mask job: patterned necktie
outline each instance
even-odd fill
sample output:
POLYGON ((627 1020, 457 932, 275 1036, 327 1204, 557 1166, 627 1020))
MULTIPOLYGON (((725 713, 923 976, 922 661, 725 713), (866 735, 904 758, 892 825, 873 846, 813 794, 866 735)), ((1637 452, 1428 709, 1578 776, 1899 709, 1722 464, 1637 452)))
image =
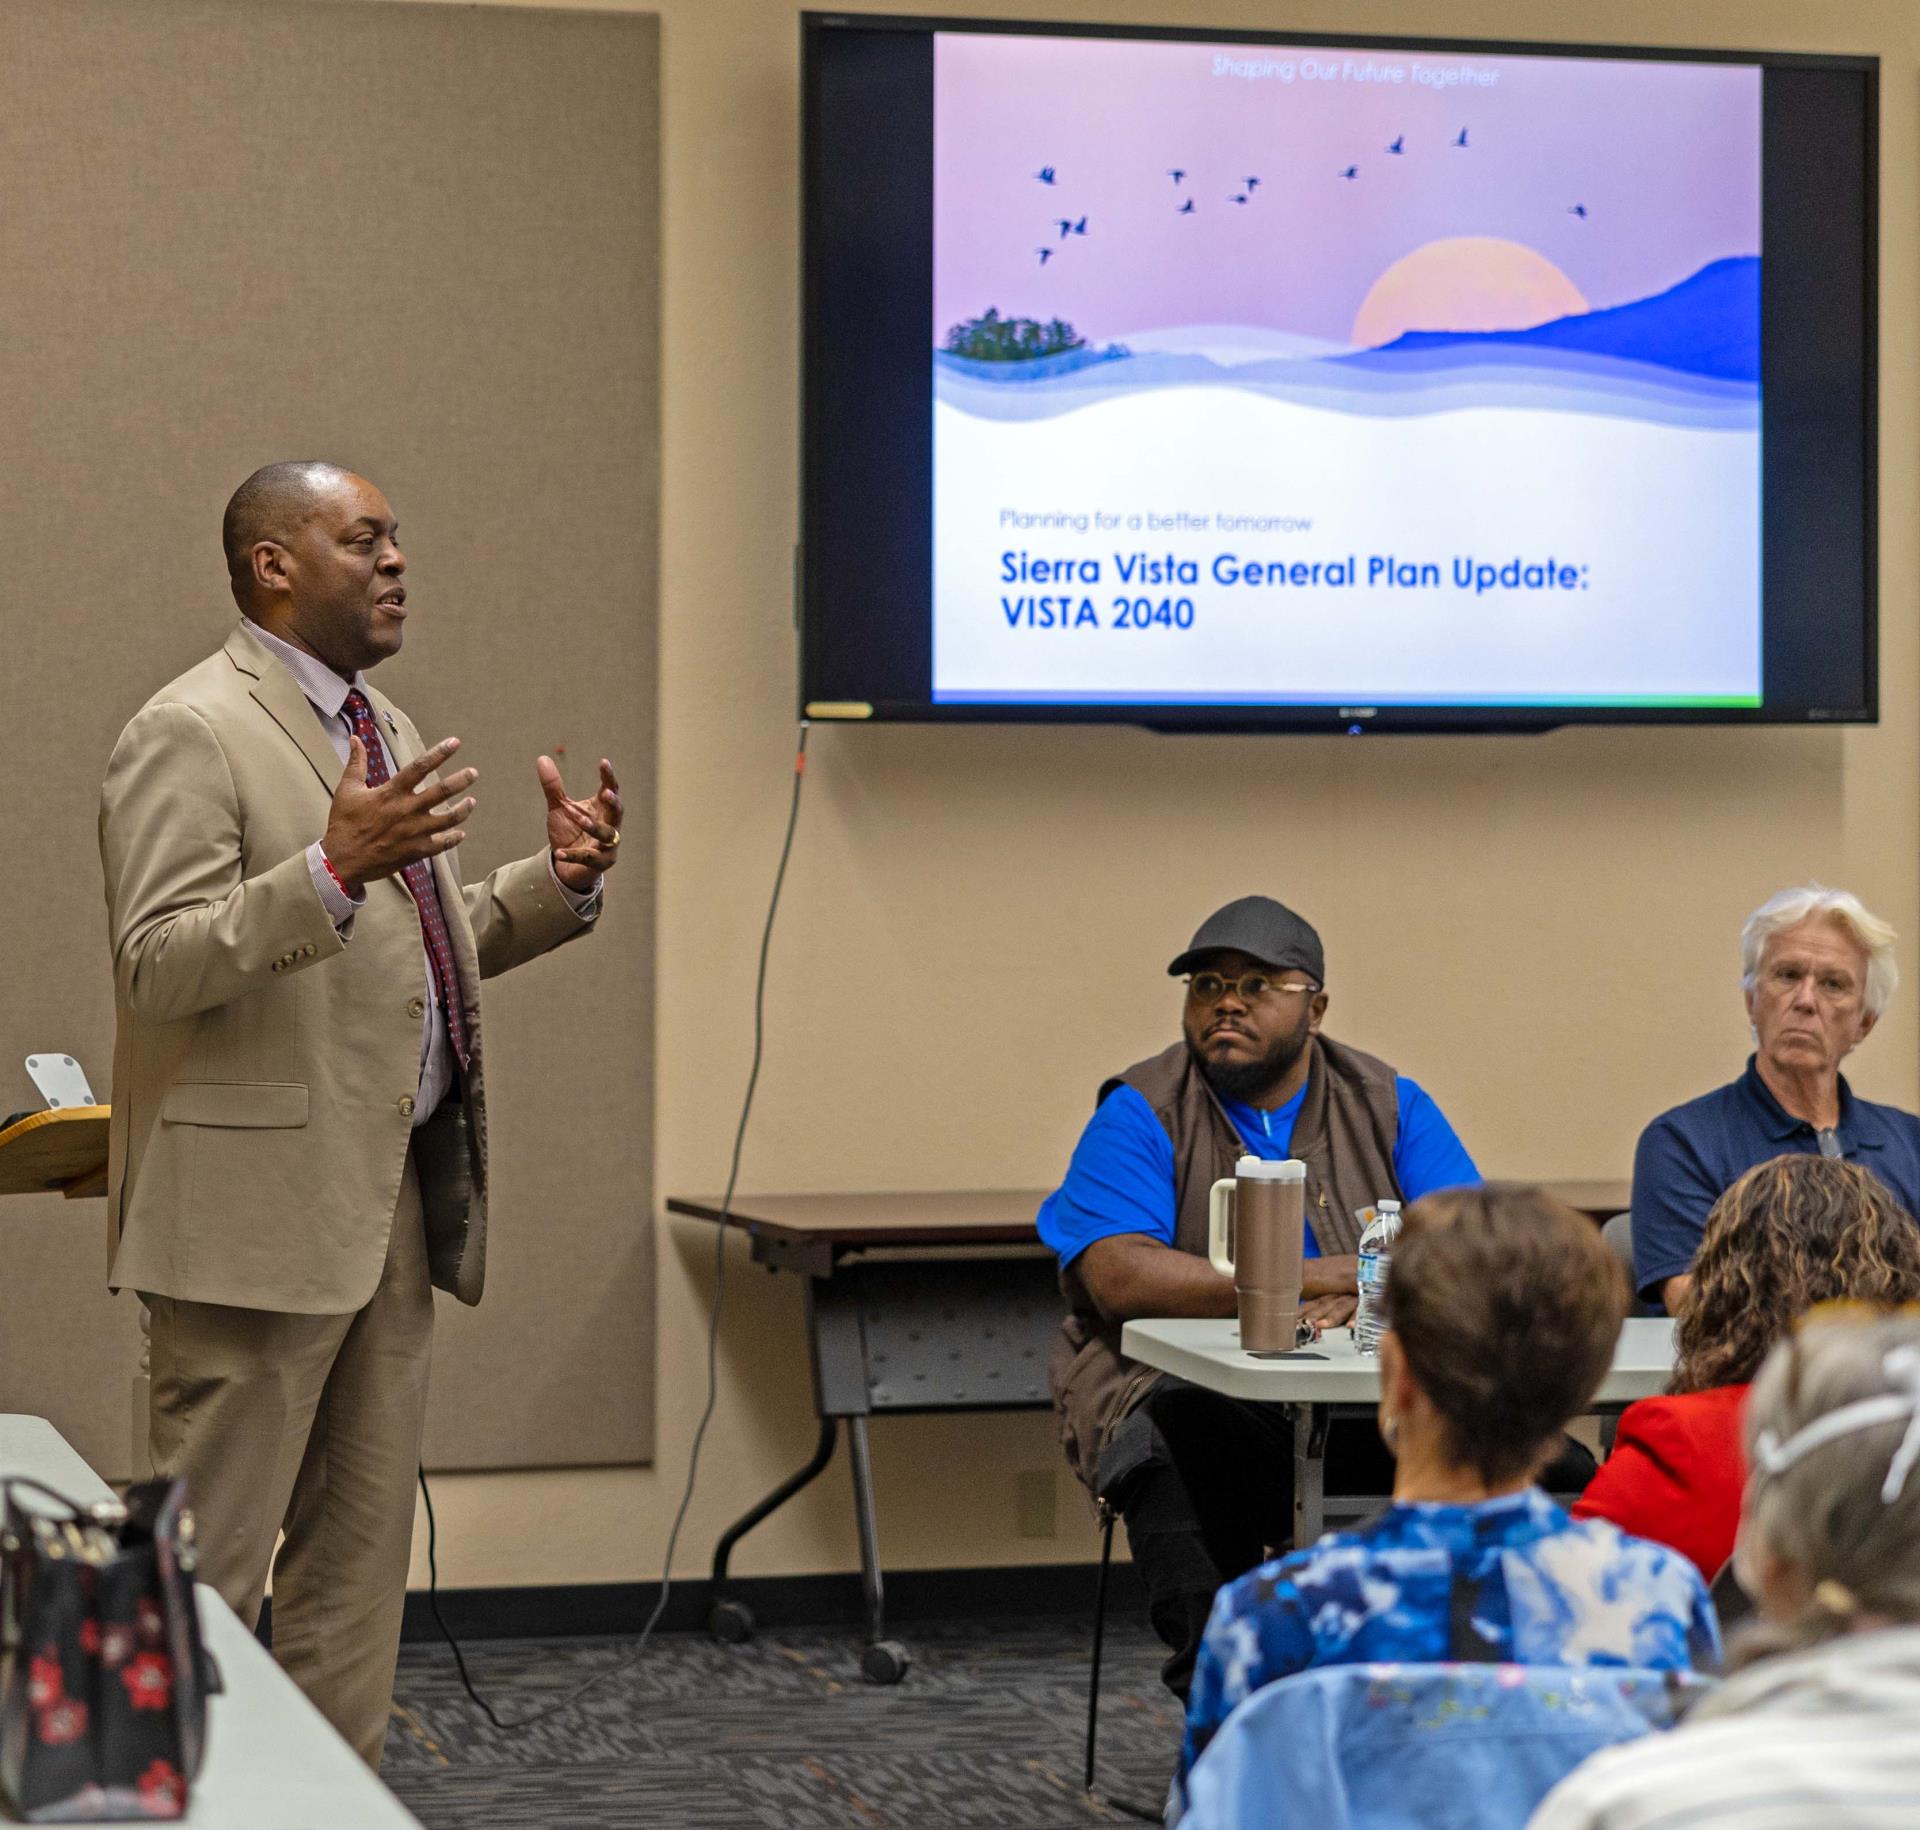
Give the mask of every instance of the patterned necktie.
MULTIPOLYGON (((415 904, 420 923, 425 950, 454 1053, 463 1071, 470 1066, 467 1032, 449 933, 430 863, 422 859, 405 867, 400 875, 415 904)), ((386 754, 366 696, 356 688, 348 693, 343 709, 366 752, 366 780, 371 788, 390 780, 386 754)))

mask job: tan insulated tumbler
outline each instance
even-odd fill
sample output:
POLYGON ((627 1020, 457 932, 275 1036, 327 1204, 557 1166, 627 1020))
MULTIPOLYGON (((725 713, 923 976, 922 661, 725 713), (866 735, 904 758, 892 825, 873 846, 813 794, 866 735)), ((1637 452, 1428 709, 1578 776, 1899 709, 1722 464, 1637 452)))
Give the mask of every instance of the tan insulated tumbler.
POLYGON ((1283 1352, 1295 1349, 1302 1286, 1305 1164, 1298 1160, 1270 1161, 1248 1155, 1238 1159, 1235 1177, 1214 1182, 1210 1198, 1210 1258, 1216 1269, 1233 1279, 1237 1298, 1241 1349, 1248 1352, 1283 1352))

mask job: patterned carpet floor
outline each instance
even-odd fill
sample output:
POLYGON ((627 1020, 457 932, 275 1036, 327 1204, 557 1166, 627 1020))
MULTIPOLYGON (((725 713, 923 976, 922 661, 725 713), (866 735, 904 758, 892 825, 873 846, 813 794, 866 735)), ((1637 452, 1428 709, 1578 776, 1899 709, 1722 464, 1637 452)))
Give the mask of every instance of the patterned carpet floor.
MULTIPOLYGON (((914 1660, 899 1686, 873 1687, 859 1675, 856 1637, 846 1629, 764 1630, 750 1645, 720 1646, 702 1634, 664 1635, 636 1665, 590 1692, 576 1708, 511 1734, 496 1731, 463 1693, 452 1656, 441 1643, 404 1646, 382 1776, 429 1830, 877 1830, 1052 1830, 1134 1820, 1079 1790, 1091 1630, 1089 1619, 917 1622, 898 1629, 914 1660)), ((1180 1711, 1156 1678, 1162 1652, 1141 1619, 1110 1618, 1101 1691, 1100 1792, 1155 1808, 1164 1800, 1179 1741, 1180 1711)), ((632 1641, 613 1639, 480 1641, 466 1648, 476 1687, 508 1722, 529 1714, 630 1653, 632 1641)))

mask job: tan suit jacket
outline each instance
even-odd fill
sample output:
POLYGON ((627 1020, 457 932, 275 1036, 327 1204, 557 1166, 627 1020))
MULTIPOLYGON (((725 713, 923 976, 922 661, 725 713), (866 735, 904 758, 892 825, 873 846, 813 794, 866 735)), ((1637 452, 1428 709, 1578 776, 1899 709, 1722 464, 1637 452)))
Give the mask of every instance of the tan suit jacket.
MULTIPOLYGON (((293 1313, 346 1314, 366 1304, 380 1279, 413 1128, 425 986, 420 921, 399 876, 371 883, 344 940, 320 900, 304 853, 324 831, 342 766, 301 687, 241 622, 221 650, 162 689, 132 718, 115 747, 103 787, 100 832, 117 1003, 108 1188, 110 1284, 200 1302, 293 1313)), ((545 850, 463 888, 455 851, 433 861, 459 974, 472 1056, 464 1087, 470 1144, 457 1173, 437 1171, 417 1152, 424 1202, 455 1203, 457 1277, 439 1278, 467 1303, 479 1300, 485 1265, 487 1122, 479 982, 590 930, 556 889, 545 850)), ((396 770, 424 749, 416 728, 376 688, 367 692, 396 770)))

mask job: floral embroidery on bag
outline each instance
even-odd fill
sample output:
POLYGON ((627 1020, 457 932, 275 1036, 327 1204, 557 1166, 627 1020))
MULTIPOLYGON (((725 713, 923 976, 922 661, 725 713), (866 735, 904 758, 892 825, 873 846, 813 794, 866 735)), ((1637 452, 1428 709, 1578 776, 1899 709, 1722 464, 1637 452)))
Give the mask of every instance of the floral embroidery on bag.
POLYGON ((29 1708, 43 1710, 63 1700, 65 1695, 62 1667, 53 1648, 49 1647, 46 1652, 32 1659, 29 1666, 27 1697, 29 1708))
POLYGON ((178 1808, 185 1801, 185 1787, 180 1773, 167 1761, 156 1758, 144 1772, 137 1783, 140 1796, 150 1803, 165 1803, 178 1808))
POLYGON ((89 1713, 86 1705, 74 1699, 64 1699, 40 1711, 37 1718, 38 1739, 46 1745, 65 1745, 78 1740, 86 1731, 89 1713))
POLYGON ((160 1607, 151 1599, 143 1596, 136 1605, 136 1622, 139 1639, 143 1645, 158 1646, 164 1640, 164 1622, 160 1607))
POLYGON ((128 1623, 113 1623, 108 1625, 100 1636, 100 1656, 103 1663, 110 1668, 120 1667, 132 1656, 135 1644, 134 1629, 128 1623))
POLYGON ((162 1653, 142 1652, 130 1661, 120 1674, 121 1680, 127 1689, 132 1706, 135 1710, 160 1710, 166 1708, 171 1698, 172 1676, 171 1662, 162 1653))
POLYGON ((101 1640, 100 1628, 96 1619, 89 1617, 82 1623, 78 1636, 78 1642, 82 1650, 90 1656, 97 1656, 100 1650, 101 1640))

